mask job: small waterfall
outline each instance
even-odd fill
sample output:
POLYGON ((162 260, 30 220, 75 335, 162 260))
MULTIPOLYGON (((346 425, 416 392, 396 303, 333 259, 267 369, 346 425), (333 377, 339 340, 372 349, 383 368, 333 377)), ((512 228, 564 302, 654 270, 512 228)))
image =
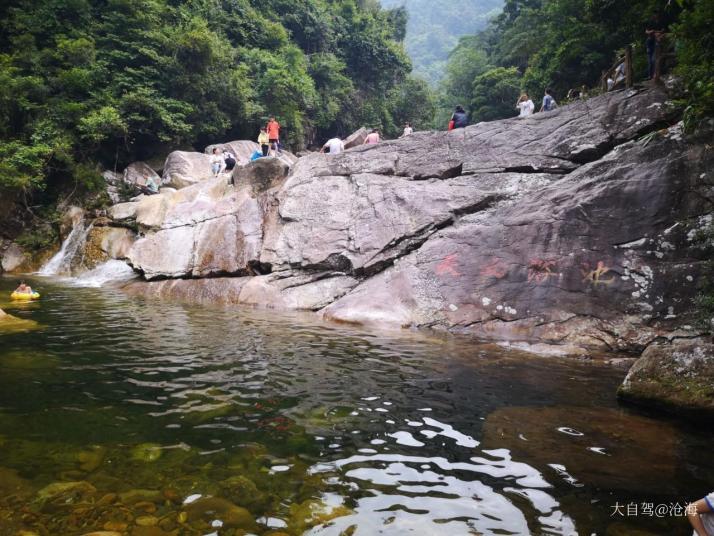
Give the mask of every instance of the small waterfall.
POLYGON ((71 275, 75 255, 83 253, 83 247, 86 241, 87 236, 93 225, 85 227, 84 220, 80 218, 75 222, 72 230, 62 244, 60 251, 51 258, 39 271, 39 275, 71 275))
POLYGON ((78 286, 89 287, 104 287, 107 283, 118 282, 126 282, 138 276, 131 267, 125 262, 120 260, 112 259, 98 265, 93 269, 81 274, 81 276, 74 278, 74 284, 78 286))

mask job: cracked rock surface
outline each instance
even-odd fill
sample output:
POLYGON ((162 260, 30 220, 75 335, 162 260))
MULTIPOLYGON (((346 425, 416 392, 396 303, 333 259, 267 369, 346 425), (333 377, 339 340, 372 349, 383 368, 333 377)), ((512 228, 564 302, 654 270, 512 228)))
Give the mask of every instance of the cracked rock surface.
POLYGON ((222 180, 202 180, 186 188, 117 207, 114 214, 134 221, 143 234, 128 254, 129 262, 150 281, 130 284, 129 292, 196 301, 214 301, 316 311, 325 318, 345 322, 432 327, 494 339, 638 353, 664 338, 695 336, 689 317, 695 282, 705 260, 690 239, 692 230, 711 211, 712 155, 704 143, 685 142, 663 92, 651 89, 614 92, 530 117, 482 123, 449 132, 420 132, 403 139, 356 147, 338 155, 312 154, 300 158, 287 173, 284 163, 266 161, 235 171, 235 187, 222 180))

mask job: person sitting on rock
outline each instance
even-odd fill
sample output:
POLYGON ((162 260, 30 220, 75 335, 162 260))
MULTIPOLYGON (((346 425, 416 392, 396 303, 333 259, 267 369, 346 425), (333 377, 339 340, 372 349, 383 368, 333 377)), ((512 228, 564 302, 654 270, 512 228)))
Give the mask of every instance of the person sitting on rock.
POLYGON ((33 294, 33 292, 32 288, 28 285, 26 285, 24 279, 15 290, 15 293, 22 294, 33 294))
POLYGON ((516 108, 520 111, 518 118, 523 118, 527 117, 533 114, 535 107, 533 101, 529 98, 528 94, 524 92, 521 95, 516 104, 516 108))
POLYGON ((363 145, 367 145, 378 144, 380 141, 380 137, 378 129, 373 129, 367 136, 364 140, 363 145))
POLYGON ((339 137, 335 137, 330 139, 324 144, 320 150, 321 154, 327 151, 330 154, 339 154, 345 150, 343 141, 339 137))
POLYGON ((690 504, 686 508, 685 512, 695 532, 695 536, 714 536, 714 491, 704 498, 690 504))
POLYGON ((261 148, 262 154, 263 157, 267 157, 269 153, 270 149, 270 141, 269 136, 267 132, 267 129, 263 127, 260 132, 257 141, 261 148))
POLYGON ((403 138, 412 134, 413 133, 413 129, 410 123, 406 121, 402 135, 398 138, 403 138))
POLYGON ((452 113, 451 121, 453 121, 453 128, 465 128, 468 124, 468 116, 464 109, 461 105, 457 105, 453 114, 452 113))
POLYGON ((542 105, 540 111, 541 112, 554 110, 557 106, 555 99, 551 95, 551 90, 546 88, 545 93, 543 98, 542 105))
POLYGON ((145 175, 143 177, 143 184, 137 181, 136 186, 140 192, 146 195, 151 195, 158 194, 159 190, 159 187, 151 176, 145 175))
POLYGON ((220 152, 220 149, 216 147, 213 149, 213 153, 210 158, 211 171, 212 171, 214 177, 218 177, 223 171, 225 167, 225 162, 223 157, 220 152))
POLYGON ((224 149, 223 154, 225 166, 224 170, 228 172, 233 170, 237 162, 236 157, 230 152, 224 149))

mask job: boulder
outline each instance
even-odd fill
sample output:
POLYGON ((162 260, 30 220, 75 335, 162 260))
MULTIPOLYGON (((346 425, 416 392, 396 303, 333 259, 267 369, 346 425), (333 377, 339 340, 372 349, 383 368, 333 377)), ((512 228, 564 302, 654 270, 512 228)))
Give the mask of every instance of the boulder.
POLYGON ((195 152, 175 151, 169 154, 164 165, 163 175, 161 179, 161 183, 172 188, 179 189, 195 184, 199 182, 213 177, 210 164, 210 156, 206 154, 195 152))
POLYGON ((638 404, 657 406, 669 411, 690 413, 694 415, 714 415, 714 345, 710 339, 694 338, 696 339, 678 339, 669 344, 660 342, 650 345, 633 365, 618 392, 619 397, 626 401, 638 404))
POLYGON ((364 142, 369 132, 366 128, 362 127, 343 140, 345 149, 353 148, 351 147, 361 146, 364 142))
POLYGON ((232 180, 233 184, 240 186, 246 185, 250 186, 252 194, 255 197, 268 190, 282 185, 289 172, 289 165, 277 158, 268 157, 256 160, 248 163, 243 166, 236 166, 232 175, 232 180))
POLYGON ((10 243, 5 250, 0 253, 0 272, 12 272, 21 268, 27 262, 27 256, 21 247, 14 243, 10 243))
POLYGON ((124 170, 122 178, 123 182, 128 185, 145 185, 147 180, 151 177, 157 185, 161 185, 161 179, 154 169, 144 162, 135 162, 128 165, 124 170))
POLYGON ((108 213, 110 218, 118 222, 136 219, 138 203, 136 202, 129 202, 123 203, 116 204, 110 207, 108 213))

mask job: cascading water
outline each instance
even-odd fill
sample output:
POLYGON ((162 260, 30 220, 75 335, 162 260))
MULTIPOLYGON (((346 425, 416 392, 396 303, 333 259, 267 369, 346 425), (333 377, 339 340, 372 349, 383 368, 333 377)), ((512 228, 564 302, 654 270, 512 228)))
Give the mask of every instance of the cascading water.
POLYGON ((88 234, 93 226, 92 224, 85 226, 84 220, 80 218, 75 222, 72 230, 62 244, 60 251, 56 254, 40 269, 39 274, 44 275, 71 275, 73 262, 77 254, 82 254, 84 245, 88 234))
POLYGON ((134 271, 125 261, 111 259, 98 265, 93 269, 82 274, 74 280, 74 284, 85 287, 101 287, 112 282, 125 282, 137 277, 134 271))

